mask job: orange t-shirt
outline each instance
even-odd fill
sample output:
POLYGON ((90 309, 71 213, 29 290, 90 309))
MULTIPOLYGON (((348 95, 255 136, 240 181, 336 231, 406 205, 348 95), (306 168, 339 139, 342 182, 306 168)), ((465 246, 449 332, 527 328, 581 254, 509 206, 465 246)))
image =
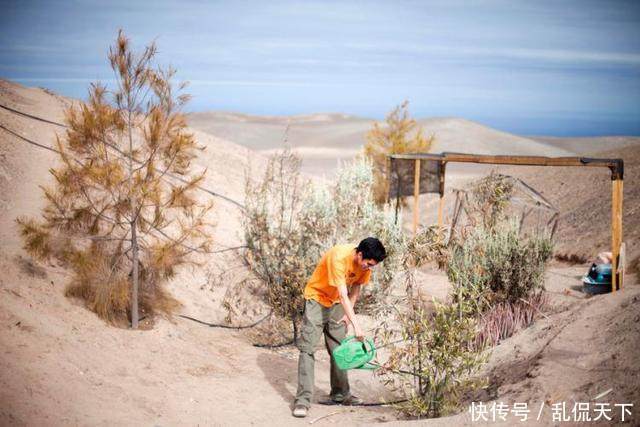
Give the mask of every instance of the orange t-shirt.
POLYGON ((368 283, 370 278, 371 270, 362 270, 359 265, 354 264, 355 247, 358 245, 349 244, 335 245, 324 254, 308 282, 304 290, 304 298, 308 300, 312 299, 326 307, 330 307, 334 304, 340 302, 338 286, 343 285, 364 285, 368 283))

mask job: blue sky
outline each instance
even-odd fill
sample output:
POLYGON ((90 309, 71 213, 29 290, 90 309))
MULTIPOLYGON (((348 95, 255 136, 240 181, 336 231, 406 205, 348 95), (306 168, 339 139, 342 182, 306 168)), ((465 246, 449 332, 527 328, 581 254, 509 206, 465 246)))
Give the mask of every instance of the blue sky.
POLYGON ((159 47, 158 63, 178 68, 177 78, 191 81, 188 91, 194 96, 188 111, 223 110, 272 115, 340 112, 378 119, 406 98, 415 117, 451 116, 462 117, 518 134, 575 135, 640 135, 640 2, 608 0, 502 1, 140 1, 0 1, 0 76, 31 86, 44 86, 68 96, 84 98, 90 81, 108 82, 113 77, 105 56, 121 27, 138 48, 155 39, 159 47))

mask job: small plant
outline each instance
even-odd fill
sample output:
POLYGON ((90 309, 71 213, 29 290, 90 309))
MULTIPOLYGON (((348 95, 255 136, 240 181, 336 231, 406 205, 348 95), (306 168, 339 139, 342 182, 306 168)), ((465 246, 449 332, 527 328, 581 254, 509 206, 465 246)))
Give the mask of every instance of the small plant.
POLYGON ((476 334, 476 319, 460 315, 458 304, 441 304, 434 301, 434 311, 430 310, 418 299, 410 303, 411 309, 405 314, 398 316, 403 344, 395 347, 380 373, 385 377, 385 385, 407 397, 407 401, 396 406, 404 414, 415 417, 439 417, 456 409, 462 393, 481 384, 473 376, 486 361, 487 355, 480 349, 472 345, 476 334))
POLYGON ((163 289, 163 284, 173 276, 180 265, 193 261, 190 255, 195 252, 207 252, 210 242, 206 216, 212 205, 198 202, 193 194, 205 174, 192 174, 191 163, 199 149, 179 110, 189 97, 185 95, 177 96, 171 82, 174 72, 153 66, 156 47, 152 44, 140 54, 132 53, 128 38, 121 31, 108 56, 116 77, 117 88, 113 93, 98 84, 91 86, 88 102, 66 110, 67 131, 63 138, 56 140, 62 166, 50 171, 55 179, 53 187, 43 189, 47 201, 42 221, 26 218, 17 219, 28 252, 40 259, 55 259, 72 270, 73 275, 65 294, 83 299, 91 310, 107 321, 138 328, 139 308, 145 316, 159 312, 169 314, 180 304, 163 289))
POLYGON ((392 344, 388 360, 378 372, 386 386, 405 397, 406 401, 397 405, 397 409, 406 415, 414 417, 438 417, 456 409, 462 392, 480 385, 481 381, 474 379, 474 375, 485 362, 487 356, 481 347, 474 345, 477 329, 477 319, 462 315, 470 309, 463 307, 469 302, 465 300, 444 304, 433 301, 431 306, 423 299, 415 281, 415 270, 428 261, 438 260, 444 250, 442 231, 433 226, 421 230, 417 236, 408 242, 402 262, 406 295, 388 304, 377 314, 380 320, 378 334, 383 343, 392 344))
POLYGON ((374 171, 374 200, 381 205, 387 200, 388 176, 388 154, 394 154, 424 152, 428 152, 436 139, 433 135, 429 137, 425 137, 422 130, 414 119, 410 117, 408 109, 408 101, 405 101, 387 115, 384 124, 374 123, 373 127, 366 136, 367 142, 364 148, 365 156, 373 163, 374 171))
POLYGON ((475 345, 479 348, 487 346, 495 346, 502 340, 511 336, 518 331, 527 327, 533 323, 536 314, 539 314, 548 303, 548 296, 542 292, 531 294, 527 299, 522 298, 518 301, 514 302, 500 302, 493 305, 485 312, 481 314, 479 321, 479 332, 476 336, 475 341, 475 345))

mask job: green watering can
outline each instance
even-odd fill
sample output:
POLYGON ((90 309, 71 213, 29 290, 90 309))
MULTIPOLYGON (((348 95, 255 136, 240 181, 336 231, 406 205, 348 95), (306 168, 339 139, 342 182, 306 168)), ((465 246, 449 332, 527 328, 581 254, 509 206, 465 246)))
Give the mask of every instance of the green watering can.
POLYGON ((363 342, 356 340, 354 336, 350 336, 341 341, 340 345, 333 350, 332 355, 339 369, 343 370, 356 369, 375 369, 378 367, 369 363, 376 355, 376 350, 373 342, 371 339, 367 339, 363 342))

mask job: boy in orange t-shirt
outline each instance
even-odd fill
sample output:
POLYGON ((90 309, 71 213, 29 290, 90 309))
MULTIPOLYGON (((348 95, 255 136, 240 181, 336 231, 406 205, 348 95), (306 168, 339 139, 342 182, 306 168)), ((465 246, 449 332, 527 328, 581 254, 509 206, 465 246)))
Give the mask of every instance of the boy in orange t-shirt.
POLYGON ((349 405, 360 403, 362 401, 350 393, 347 372, 339 369, 331 356, 332 351, 345 337, 348 323, 352 324, 355 336, 359 341, 364 341, 364 334, 355 317, 354 307, 360 293, 361 287, 370 281, 371 268, 386 258, 386 250, 378 239, 370 237, 361 241, 357 247, 350 245, 337 245, 328 250, 323 256, 304 289, 305 308, 300 338, 298 344, 299 353, 298 374, 298 387, 293 412, 295 417, 305 417, 310 406, 314 381, 314 351, 320 336, 324 334, 326 347, 331 359, 331 371, 330 375, 331 387, 330 399, 335 403, 349 405))

